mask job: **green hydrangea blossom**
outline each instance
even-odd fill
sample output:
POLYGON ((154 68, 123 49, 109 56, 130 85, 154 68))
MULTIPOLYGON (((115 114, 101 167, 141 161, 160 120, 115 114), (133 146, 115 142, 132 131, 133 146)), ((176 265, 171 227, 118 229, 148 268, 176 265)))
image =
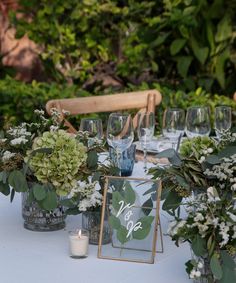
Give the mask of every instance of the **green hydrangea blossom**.
POLYGON ((30 152, 26 155, 29 162, 29 165, 37 179, 42 183, 46 183, 50 182, 54 187, 58 195, 63 196, 67 195, 75 185, 76 185, 79 167, 86 161, 87 157, 86 148, 83 144, 78 142, 75 138, 63 130, 57 130, 59 131, 44 132, 42 136, 35 139, 32 148, 34 150, 42 148, 48 148, 52 149, 52 153, 37 153, 31 158, 29 158, 30 152))

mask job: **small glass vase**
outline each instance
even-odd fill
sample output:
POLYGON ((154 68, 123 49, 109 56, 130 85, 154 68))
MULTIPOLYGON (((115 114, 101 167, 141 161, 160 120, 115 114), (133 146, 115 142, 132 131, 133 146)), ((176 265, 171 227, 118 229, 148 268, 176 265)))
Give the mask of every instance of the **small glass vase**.
MULTIPOLYGON (((101 212, 99 211, 86 211, 82 213, 82 225, 83 229, 85 229, 89 231, 89 243, 94 245, 98 245, 99 243, 100 228, 101 218, 101 212)), ((103 233, 102 244, 107 244, 111 242, 111 231, 107 216, 105 213, 104 224, 103 233)))
POLYGON ((29 202, 28 198, 29 196, 29 192, 24 192, 26 193, 22 193, 22 214, 24 221, 24 228, 29 229, 27 230, 42 232, 51 231, 55 231, 63 229, 65 226, 65 220, 66 216, 63 207, 59 205, 57 208, 52 211, 47 211, 39 207, 39 206, 36 201, 29 202))

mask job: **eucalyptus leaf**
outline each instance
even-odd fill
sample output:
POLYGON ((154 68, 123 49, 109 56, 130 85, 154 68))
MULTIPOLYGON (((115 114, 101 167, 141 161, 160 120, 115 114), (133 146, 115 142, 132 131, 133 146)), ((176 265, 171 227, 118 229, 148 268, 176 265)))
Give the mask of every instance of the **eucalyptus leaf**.
POLYGON ((36 183, 36 185, 35 183, 32 189, 33 190, 33 194, 36 200, 40 201, 44 199, 46 196, 46 190, 44 186, 36 183))
POLYGON ((112 204, 113 208, 117 211, 119 211, 120 207, 120 201, 125 201, 121 194, 120 193, 116 191, 117 192, 113 192, 112 195, 112 204))
POLYGON ((180 206, 182 199, 181 195, 180 197, 177 192, 173 190, 171 190, 164 201, 162 208, 163 210, 167 211, 173 209, 175 210, 176 209, 180 206))
POLYGON ((60 200, 60 205, 70 208, 73 208, 75 205, 74 201, 71 199, 62 199, 64 200, 60 200))
POLYGON ((168 149, 164 150, 157 154, 157 158, 170 158, 174 156, 175 154, 175 150, 171 148, 172 149, 168 149))
POLYGON ((119 218, 114 216, 115 215, 110 215, 109 220, 109 224, 110 224, 112 228, 117 230, 121 227, 121 223, 119 218))
POLYGON ((55 192, 54 191, 51 191, 47 192, 46 196, 40 203, 44 209, 50 211, 50 210, 54 210, 57 206, 57 196, 55 192))
POLYGON ((236 146, 228 146, 226 147, 219 152, 218 156, 221 158, 226 157, 226 158, 231 157, 234 153, 235 155, 236 150, 236 146))
POLYGON ((6 183, 7 174, 6 171, 2 171, 1 173, 0 171, 0 182, 3 181, 1 182, 6 183))
POLYGON ((229 255, 227 251, 221 251, 220 254, 221 252, 221 257, 224 264, 224 265, 228 267, 228 269, 230 269, 235 270, 236 268, 236 263, 233 258, 233 257, 229 255))
POLYGON ((213 165, 218 164, 221 162, 218 156, 216 155, 211 155, 207 156, 205 161, 208 162, 208 163, 213 165))
POLYGON ((126 182, 125 185, 125 191, 124 195, 126 203, 128 204, 132 204, 134 203, 136 198, 135 193, 135 192, 129 182, 126 182))
POLYGON ((192 249, 194 252, 196 256, 204 256, 206 252, 206 240, 202 238, 199 234, 196 234, 192 242, 192 246, 191 244, 192 249))
POLYGON ((77 215, 82 212, 77 208, 79 207, 75 207, 73 208, 69 208, 66 210, 66 214, 69 215, 77 215))
POLYGON ((130 239, 130 237, 127 237, 128 233, 128 231, 125 227, 121 225, 119 229, 117 231, 117 238, 121 244, 123 244, 129 241, 130 239))
POLYGON ((223 273, 221 265, 219 261, 218 256, 216 253, 214 253, 210 260, 210 267, 213 274, 216 279, 218 279, 218 280, 222 278, 223 273))
POLYGON ((28 190, 28 185, 26 179, 24 175, 21 171, 17 170, 15 170, 11 172, 8 178, 8 181, 10 185, 14 188, 16 192, 24 192, 28 190))
POLYGON ((146 216, 141 218, 135 223, 141 223, 141 229, 137 229, 135 232, 135 229, 133 230, 132 235, 134 239, 142 240, 146 238, 149 234, 152 226, 151 225, 154 219, 154 216, 146 216))
POLYGON ((10 189, 9 185, 4 183, 5 182, 0 181, 0 192, 6 196, 10 194, 10 189))
POLYGON ((219 283, 227 283, 236 282, 236 265, 235 261, 232 256, 230 256, 225 250, 220 252, 222 261, 223 261, 222 267, 223 271, 223 275, 221 279, 220 278, 219 283))

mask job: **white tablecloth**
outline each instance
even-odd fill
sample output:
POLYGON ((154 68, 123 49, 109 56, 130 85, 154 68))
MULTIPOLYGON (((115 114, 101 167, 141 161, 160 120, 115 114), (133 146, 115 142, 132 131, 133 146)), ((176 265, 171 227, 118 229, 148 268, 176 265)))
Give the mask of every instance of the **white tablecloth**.
MULTIPOLYGON (((98 259, 97 256, 97 246, 89 245, 89 257, 85 259, 73 259, 69 257, 68 250, 68 230, 72 230, 80 226, 81 220, 81 216, 68 216, 66 222, 66 229, 54 232, 35 232, 29 231, 23 228, 23 220, 21 216, 21 207, 20 196, 16 195, 13 203, 10 203, 9 199, 0 194, 0 283, 67 283, 71 282, 82 283, 144 283, 191 283, 186 273, 184 264, 190 257, 189 245, 185 244, 178 248, 174 244, 168 236, 164 236, 164 254, 157 253, 154 264, 149 264, 135 263, 98 259)), ((161 211, 161 221, 164 234, 167 228, 167 224, 170 217, 161 211)), ((140 168, 140 163, 135 165, 134 175, 141 177, 140 168)))

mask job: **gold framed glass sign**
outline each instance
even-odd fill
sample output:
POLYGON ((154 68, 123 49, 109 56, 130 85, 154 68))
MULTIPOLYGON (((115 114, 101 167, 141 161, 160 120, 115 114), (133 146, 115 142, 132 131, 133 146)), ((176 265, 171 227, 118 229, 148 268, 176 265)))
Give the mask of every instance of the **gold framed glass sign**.
POLYGON ((104 193, 101 222, 100 234, 98 250, 98 258, 147 263, 154 263, 154 260, 156 251, 157 231, 159 220, 159 210, 161 191, 161 180, 156 180, 121 177, 107 176, 104 193), (103 236, 104 224, 107 219, 111 230, 111 243, 103 245, 103 236))

